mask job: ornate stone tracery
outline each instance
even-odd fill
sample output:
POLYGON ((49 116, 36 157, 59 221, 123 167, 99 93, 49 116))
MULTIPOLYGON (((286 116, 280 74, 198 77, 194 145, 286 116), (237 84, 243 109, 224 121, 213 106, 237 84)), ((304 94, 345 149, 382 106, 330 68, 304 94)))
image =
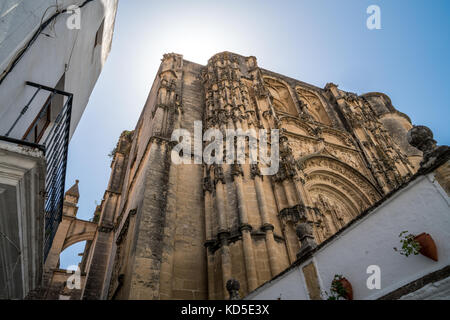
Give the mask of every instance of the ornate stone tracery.
POLYGON ((319 188, 311 190, 313 197, 314 205, 317 209, 318 215, 317 219, 318 231, 321 239, 325 239, 331 236, 349 222, 356 214, 357 210, 348 205, 348 199, 345 199, 345 196, 339 195, 338 196, 334 193, 326 189, 324 190, 319 188))
MULTIPOLYGON (((205 87, 207 112, 206 121, 209 126, 217 126, 221 128, 248 127, 280 130, 280 163, 278 172, 269 179, 263 180, 258 167, 250 166, 247 171, 233 163, 228 169, 215 166, 214 173, 215 189, 213 193, 215 200, 211 217, 217 220, 215 250, 224 249, 239 238, 227 236, 223 216, 235 213, 236 217, 227 216, 227 221, 243 221, 248 228, 240 229, 244 240, 244 230, 257 228, 247 221, 249 213, 242 209, 249 205, 243 196, 250 180, 260 189, 261 180, 272 184, 274 200, 279 211, 277 215, 290 259, 295 259, 300 243, 296 236, 297 229, 304 231, 311 227, 316 243, 324 241, 380 199, 385 191, 382 187, 383 181, 400 181, 401 174, 395 171, 395 161, 401 161, 387 135, 361 97, 355 94, 342 92, 332 85, 323 92, 313 90, 302 85, 295 85, 272 74, 267 74, 259 69, 254 57, 245 58, 245 66, 238 68, 242 63, 239 57, 233 58, 233 54, 221 53, 212 58, 203 76, 205 87), (362 142, 358 143, 359 136, 357 132, 349 131, 338 125, 342 121, 329 112, 329 104, 338 104, 343 101, 342 114, 356 128, 366 127, 370 152, 361 150, 362 142), (233 188, 230 183, 234 184, 237 191, 236 199, 230 192, 233 188), (334 100, 326 101, 327 97, 335 94, 334 100), (366 161, 375 160, 371 168, 366 161), (373 167, 379 175, 372 175, 373 167), (236 88, 236 94, 230 92, 236 88)), ((258 210, 265 220, 264 206, 260 202, 258 210)), ((248 239, 244 246, 248 252, 252 250, 248 239)), ((209 177, 205 176, 205 185, 209 185, 209 177)), ((229 274, 224 270, 223 280, 229 274)), ((223 251, 221 258, 228 259, 223 251)), ((302 234, 303 240, 311 238, 302 234)), ((251 272, 251 266, 247 266, 247 272, 251 272)), ((272 230, 277 233, 277 226, 272 230)))
POLYGON ((298 112, 288 86, 279 80, 271 77, 264 77, 264 82, 271 96, 273 105, 276 111, 294 116, 298 116, 298 112))
MULTIPOLYGON (((133 137, 140 150, 146 150, 141 161, 124 187, 124 193, 117 206, 122 210, 136 201, 144 204, 134 223, 136 243, 127 240, 127 228, 114 230, 117 248, 110 283, 109 297, 114 297, 118 287, 127 285, 132 298, 143 296, 156 299, 222 299, 228 297, 227 280, 236 279, 241 285, 240 294, 245 295, 284 270, 298 258, 312 250, 408 179, 415 172, 409 161, 410 155, 391 137, 393 129, 386 126, 390 113, 399 118, 388 98, 380 94, 360 95, 343 91, 333 84, 329 84, 323 89, 259 68, 255 57, 246 57, 223 51, 211 57, 206 66, 195 65, 175 54, 165 55, 157 78, 140 121, 143 133, 133 137), (227 129, 280 130, 279 170, 273 176, 262 176, 264 164, 199 164, 175 166, 167 156, 170 144, 169 138, 174 128, 191 127, 192 122, 203 120, 203 130, 218 129, 225 135, 227 129), (132 251, 133 259, 127 260, 132 251)), ((128 226, 121 212, 117 219, 117 225, 128 226)), ((405 129, 411 124, 402 116, 401 124, 405 129)))
POLYGON ((307 112, 313 117, 315 121, 322 123, 326 125, 330 125, 332 124, 321 100, 319 96, 315 93, 309 90, 307 90, 301 87, 296 87, 296 91, 300 100, 304 106, 307 112))

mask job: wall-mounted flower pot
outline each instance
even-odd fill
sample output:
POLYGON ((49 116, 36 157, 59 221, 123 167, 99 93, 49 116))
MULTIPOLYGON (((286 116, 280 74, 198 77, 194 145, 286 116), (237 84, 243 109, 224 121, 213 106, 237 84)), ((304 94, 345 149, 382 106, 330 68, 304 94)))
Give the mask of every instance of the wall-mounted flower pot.
POLYGON ((344 288, 346 293, 343 297, 344 298, 348 300, 353 300, 353 291, 351 283, 344 277, 341 277, 343 278, 336 280, 332 280, 341 283, 342 287, 344 288))
POLYGON ((423 255, 435 261, 438 261, 438 257, 437 248, 435 243, 431 236, 427 233, 422 233, 414 237, 414 239, 420 244, 420 248, 421 247, 419 252, 423 255))
POLYGON ((347 295, 345 298, 348 300, 353 300, 353 291, 351 283, 345 278, 344 278, 340 280, 342 284, 346 291, 347 295))

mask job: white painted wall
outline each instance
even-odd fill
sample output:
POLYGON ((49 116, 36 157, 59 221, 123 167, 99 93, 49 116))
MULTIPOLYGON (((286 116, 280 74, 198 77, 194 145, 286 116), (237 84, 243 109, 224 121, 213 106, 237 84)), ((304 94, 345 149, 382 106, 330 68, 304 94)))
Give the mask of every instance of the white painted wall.
MULTIPOLYGON (((17 0, 3 0, 0 4, 0 68, 2 73, 8 62, 25 43, 31 37, 32 31, 36 30, 44 16, 48 17, 55 12, 56 8, 49 8, 57 3, 55 0, 35 0, 31 1, 17 0)), ((74 0, 59 0, 60 7, 65 7, 75 2, 74 0)))
MULTIPOLYGON (((403 286, 428 274, 450 265, 450 199, 434 178, 434 174, 430 173, 415 180, 365 217, 347 229, 335 239, 315 253, 313 258, 318 274, 321 291, 330 292, 331 282, 335 274, 342 274, 351 282, 354 293, 354 299, 377 299, 403 286), (393 247, 400 247, 399 233, 406 230, 414 234, 425 232, 431 234, 438 248, 439 261, 437 262, 420 255, 406 257, 393 250, 393 247), (368 265, 378 265, 381 269, 381 289, 369 290, 365 284, 370 275, 366 273, 368 265)), ((301 268, 311 261, 306 261, 302 265, 274 280, 264 285, 249 295, 246 299, 275 299, 282 294, 282 299, 310 299, 305 294, 305 286, 301 268)))
MULTIPOLYGON (((91 93, 108 55, 110 50, 118 0, 94 0, 81 9, 81 29, 70 30, 66 24, 69 14, 61 14, 51 26, 44 31, 48 36, 41 34, 13 70, 5 79, 0 86, 0 135, 4 135, 32 96, 35 89, 25 85, 27 80, 51 87, 55 87, 62 75, 66 72, 64 90, 74 94, 74 100, 71 125, 71 137, 87 104, 91 93), (95 36, 104 17, 105 19, 103 45, 95 47, 95 36)), ((40 23, 47 8, 46 18, 50 17, 56 10, 54 0, 35 0, 31 1, 7 0, 0 5, 0 36, 0 72, 3 72, 12 59, 30 38, 40 23)), ((17 125, 10 136, 14 138, 21 139, 49 95, 41 92, 35 99, 31 107, 17 125)), ((58 0, 59 9, 63 9, 72 4, 82 4, 85 0, 58 0)))
POLYGON ((298 268, 294 268, 279 278, 272 282, 267 283, 262 290, 258 290, 246 297, 246 299, 269 300, 275 300, 279 299, 284 300, 308 300, 309 298, 308 293, 303 276, 302 272, 298 268))
POLYGON ((44 214, 44 197, 42 191, 45 187, 45 158, 43 152, 30 147, 21 146, 11 143, 0 141, 0 267, 0 299, 22 299, 30 289, 34 289, 40 282, 43 264, 43 258, 44 214))

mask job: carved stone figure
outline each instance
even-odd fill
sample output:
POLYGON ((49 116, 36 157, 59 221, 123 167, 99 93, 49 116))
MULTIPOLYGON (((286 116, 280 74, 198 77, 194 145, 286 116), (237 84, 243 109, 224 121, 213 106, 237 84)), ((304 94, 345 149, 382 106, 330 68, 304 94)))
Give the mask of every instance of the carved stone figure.
POLYGON ((239 300, 241 299, 239 293, 240 285, 239 281, 238 281, 234 279, 227 280, 226 287, 229 293, 229 300, 239 300))

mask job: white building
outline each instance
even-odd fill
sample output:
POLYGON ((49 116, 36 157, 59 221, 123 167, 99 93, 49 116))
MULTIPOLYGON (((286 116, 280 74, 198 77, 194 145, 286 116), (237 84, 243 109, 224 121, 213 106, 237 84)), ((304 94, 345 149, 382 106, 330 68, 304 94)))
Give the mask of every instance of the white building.
POLYGON ((0 299, 21 299, 40 284, 43 264, 61 216, 68 143, 75 130, 110 51, 118 0, 1 0, 0 5, 0 299))

